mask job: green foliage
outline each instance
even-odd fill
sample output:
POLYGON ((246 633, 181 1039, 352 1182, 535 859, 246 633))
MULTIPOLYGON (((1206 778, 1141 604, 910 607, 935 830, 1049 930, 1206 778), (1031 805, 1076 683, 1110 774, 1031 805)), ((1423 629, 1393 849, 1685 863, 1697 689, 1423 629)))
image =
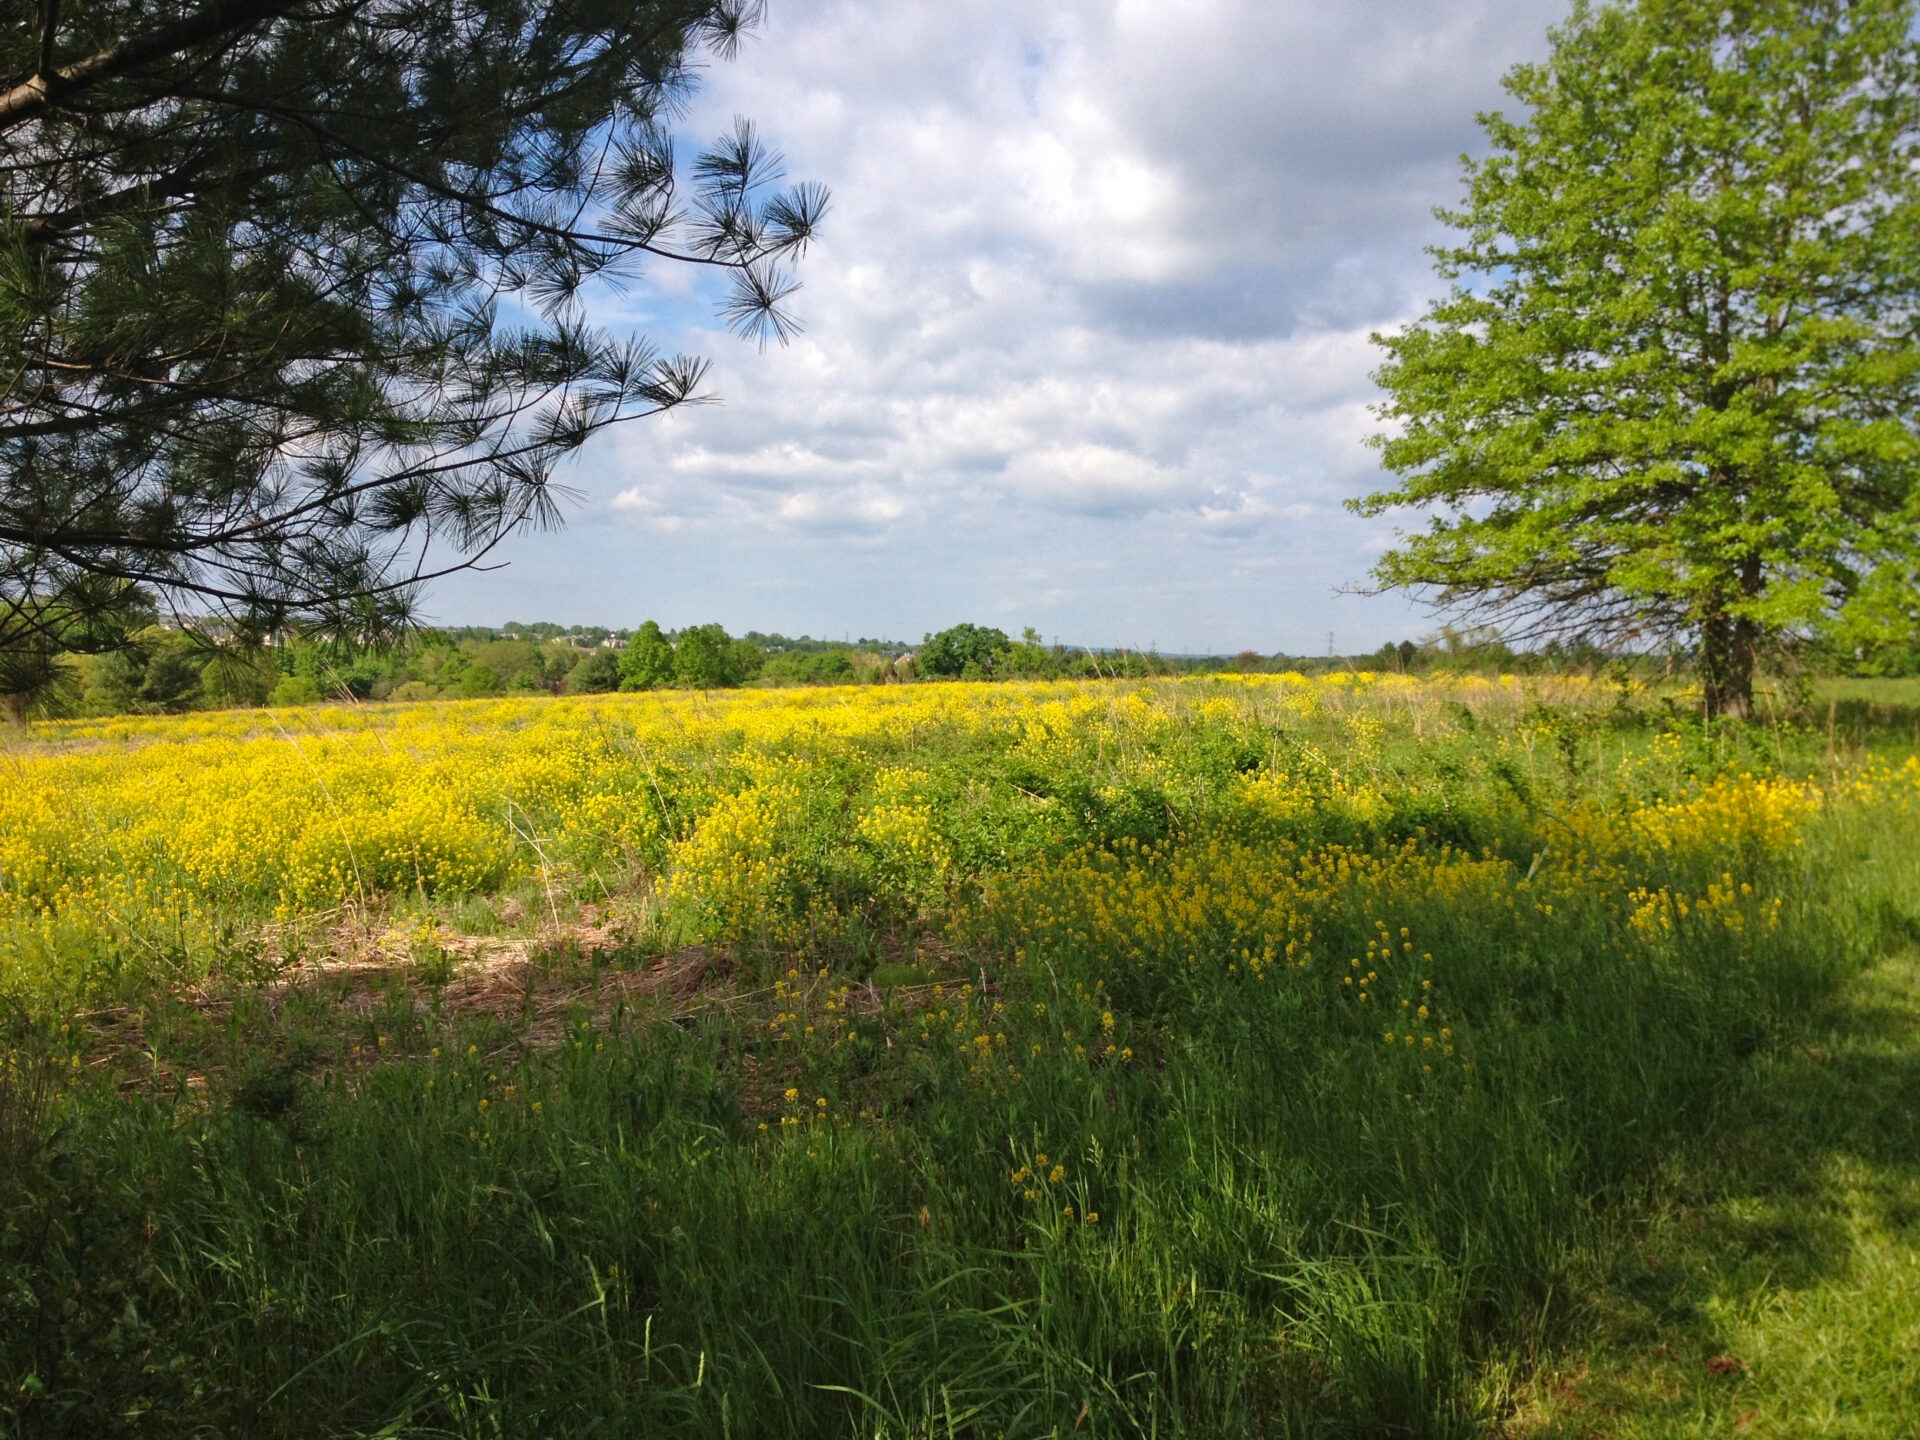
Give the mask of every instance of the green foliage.
POLYGON ((483 663, 473 662, 464 667, 458 681, 459 694, 467 698, 476 698, 497 694, 501 688, 498 675, 491 667, 483 663))
POLYGON ((205 657, 195 653, 187 638, 176 632, 159 632, 148 637, 144 664, 136 698, 143 708, 167 712, 178 712, 192 707, 202 697, 205 657))
POLYGON ((1045 646, 1040 633, 1031 627, 1026 627, 1019 642, 1011 644, 1007 649, 1002 666, 1006 673, 1023 678, 1045 678, 1058 669, 1053 655, 1045 646))
POLYGON ((610 650, 597 650, 572 668, 565 680, 566 691, 571 694, 604 693, 619 689, 622 682, 621 657, 610 650))
MULTIPOLYGON (((722 312, 744 334, 785 338, 791 273, 826 203, 817 187, 777 188, 780 164, 744 122, 683 168, 666 125, 684 103, 704 55, 729 53, 758 7, 729 0, 389 0, 375 8, 157 0, 42 5, 0 36, 0 361, 15 401, 0 418, 0 650, 41 643, 5 623, 10 611, 47 609, 86 629, 111 623, 137 595, 220 615, 250 642, 294 626, 350 643, 393 635, 412 611, 410 568, 470 565, 519 525, 553 521, 552 471, 604 425, 677 406, 696 394, 705 365, 591 327, 581 287, 640 262, 693 264, 735 282, 722 312)), ((55 649, 82 649, 73 633, 50 640, 55 649)))
POLYGON ((1906 676, 1920 674, 1920 564, 1903 565, 1887 563, 1865 579, 1839 614, 1827 637, 1831 650, 1842 665, 1861 675, 1906 676))
POLYGON ((688 628, 679 632, 675 638, 673 657, 675 683, 682 686, 701 689, 736 687, 748 677, 748 653, 759 655, 758 648, 735 643, 718 623, 688 628))
POLYGON ((1911 0, 1641 1, 1574 8, 1545 63, 1515 68, 1506 84, 1527 118, 1484 117, 1492 154, 1467 166, 1467 202, 1449 218, 1463 238, 1436 253, 1453 290, 1405 332, 1381 338, 1391 432, 1376 442, 1399 485, 1355 504, 1367 516, 1409 507, 1438 517, 1383 556, 1375 577, 1536 634, 1681 634, 1698 640, 1709 710, 1746 713, 1757 652, 1774 636, 1896 622, 1876 643, 1911 644, 1920 449, 1913 426, 1920 376, 1909 320, 1920 300, 1920 70, 1911 0))
POLYGON ((687 628, 670 639, 655 621, 648 620, 636 630, 619 658, 620 688, 624 690, 644 690, 674 686, 703 689, 736 687, 758 677, 766 661, 766 652, 756 643, 731 638, 719 623, 687 628))
POLYGON ((728 673, 732 678, 730 683, 735 685, 751 683, 763 673, 767 657, 765 651, 759 646, 743 639, 729 641, 728 673))
POLYGON ((1013 648, 1004 631, 963 623, 927 637, 917 654, 917 667, 923 673, 931 677, 979 679, 990 678, 1009 656, 1013 648))
POLYGON ((80 683, 73 661, 80 656, 124 655, 137 650, 133 637, 155 620, 149 595, 118 578, 77 578, 54 587, 51 595, 45 585, 5 585, 5 566, 0 563, 0 706, 16 724, 31 712, 58 713, 70 707, 80 683))
POLYGON ((493 671, 501 685, 506 689, 556 691, 571 667, 571 659, 555 646, 528 640, 511 638, 480 643, 472 652, 473 660, 493 671))
POLYGON ((646 690, 671 685, 675 677, 675 651, 656 622, 647 620, 636 631, 619 657, 620 688, 627 690, 646 690))
POLYGON ((784 651, 765 656, 759 678, 772 684, 813 685, 851 684, 856 680, 852 649, 840 646, 816 651, 784 651))
POLYGON ((284 676, 277 682, 267 697, 267 704, 276 707, 286 707, 316 704, 323 698, 319 683, 309 675, 294 674, 284 676))
POLYGON ((282 677, 269 655, 218 655, 206 661, 201 670, 202 702, 210 708, 253 707, 265 704, 282 677))

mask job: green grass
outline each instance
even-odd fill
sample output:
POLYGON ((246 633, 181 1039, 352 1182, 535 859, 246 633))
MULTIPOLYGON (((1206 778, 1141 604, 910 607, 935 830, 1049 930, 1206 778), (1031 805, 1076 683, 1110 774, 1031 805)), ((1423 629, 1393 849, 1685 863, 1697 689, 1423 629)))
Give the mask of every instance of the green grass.
MULTIPOLYGON (((944 917, 793 956, 634 945, 609 957, 550 942, 484 992, 437 961, 299 982, 145 988, 88 1013, 16 1019, 0 1119, 0 1432, 8 1435, 1339 1436, 1913 1434, 1920 1208, 1920 885, 1908 807, 1830 806, 1797 850, 1735 855, 1645 849, 1608 871, 1566 838, 1611 743, 1672 756, 1671 794, 1722 768, 1830 771, 1822 732, 1700 731, 1536 713, 1428 736, 1390 732, 1369 763, 1400 786, 1387 828, 1265 829, 1241 811, 1155 808, 1130 791, 1087 791, 1088 851, 1035 846, 944 917), (1628 884, 1701 893, 1726 864, 1758 889, 1744 930, 1684 923, 1670 940, 1634 928, 1628 884), (1315 968, 1252 973, 1243 952, 1280 913, 1311 927, 1315 968), (1145 915, 1161 895, 1217 897, 1176 925, 1079 917, 1103 875, 1145 915), (1461 1054, 1431 1070, 1397 1036, 1426 979, 1461 1054), (1304 881, 1332 843, 1363 862, 1304 881), (1250 919, 1235 898, 1271 892, 1285 902, 1250 919), (1368 1010, 1341 980, 1377 974, 1368 1010)), ((438 905, 455 934, 544 934, 544 889, 504 903, 458 896, 438 905)), ((1198 755, 1219 738, 1197 723, 1181 742, 1198 755)))
POLYGON ((1556 1360, 1533 1384, 1532 1422, 1520 1432, 1541 1437, 1855 1437, 1876 1440, 1920 1434, 1920 1054, 1920 964, 1910 955, 1875 968, 1854 987, 1860 1011, 1835 1021, 1815 1049, 1782 1056, 1755 1078, 1750 1112, 1730 1128, 1718 1152, 1674 1180, 1662 1202, 1584 1298, 1593 1333, 1556 1360))
POLYGON ((1920 749, 1920 677, 1856 678, 1824 679, 1813 686, 1808 704, 1796 717, 1812 730, 1826 729, 1831 744, 1841 747, 1856 747, 1900 736, 1916 749, 1920 749))
POLYGON ((1642 1216, 1604 1252, 1583 1296, 1577 1338, 1532 1384, 1522 1433, 1559 1440, 1577 1437, 1842 1437, 1889 1440, 1920 1435, 1920 942, 1920 897, 1907 834, 1889 834, 1848 853, 1834 904, 1878 930, 1878 950, 1794 1034, 1745 1073, 1716 1129, 1674 1159, 1642 1216))
POLYGON ((1920 706, 1920 676, 1862 678, 1834 677, 1818 681, 1814 686, 1813 697, 1816 704, 1822 704, 1831 699, 1889 706, 1920 706))

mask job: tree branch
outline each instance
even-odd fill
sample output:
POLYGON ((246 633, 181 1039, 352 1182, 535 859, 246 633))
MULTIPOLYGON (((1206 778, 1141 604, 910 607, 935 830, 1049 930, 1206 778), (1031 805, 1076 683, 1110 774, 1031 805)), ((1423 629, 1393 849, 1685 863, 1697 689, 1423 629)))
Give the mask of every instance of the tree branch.
MULTIPOLYGON (((104 50, 57 71, 42 71, 0 95, 0 131, 40 114, 66 96, 226 34, 240 32, 294 9, 303 0, 215 0, 203 10, 111 49, 104 50)), ((50 60, 51 42, 51 6, 42 45, 43 66, 50 60)))
POLYGON ((35 78, 45 77, 53 73, 53 58, 60 0, 43 0, 43 21, 41 30, 39 60, 35 78))

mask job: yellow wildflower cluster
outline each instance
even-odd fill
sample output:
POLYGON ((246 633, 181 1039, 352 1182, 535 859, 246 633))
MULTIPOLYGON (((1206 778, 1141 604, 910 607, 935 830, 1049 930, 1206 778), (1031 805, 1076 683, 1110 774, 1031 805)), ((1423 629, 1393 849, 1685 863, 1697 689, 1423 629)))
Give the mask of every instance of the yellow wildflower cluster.
POLYGON ((1813 784, 1744 774, 1712 781, 1697 795, 1683 800, 1650 804, 1635 811, 1630 820, 1635 839, 1645 848, 1657 851, 1778 858, 1800 843, 1806 823, 1824 802, 1820 789, 1813 784))
MULTIPOLYGON (((1767 891, 1768 865, 1793 851, 1826 800, 1811 786, 1741 775, 1710 784, 1691 800, 1622 808, 1588 804, 1555 821, 1552 841, 1526 868, 1491 853, 1478 855, 1418 843, 1368 850, 1216 835, 1175 847, 1130 844, 1082 852, 1057 867, 990 880, 963 926, 974 939, 1000 946, 1020 968, 1050 970, 1064 961, 1105 972, 1097 990, 1165 994, 1168 986, 1215 993, 1223 983, 1291 987, 1330 1015, 1370 1016, 1382 1042, 1406 1058, 1410 1086, 1449 1073, 1471 1083, 1470 1038, 1449 1011, 1449 947, 1421 933, 1436 928, 1524 952, 1553 946, 1564 926, 1598 926, 1609 944, 1665 947, 1682 931, 1689 938, 1681 957, 1707 964, 1778 927, 1783 900, 1767 891), (1707 878, 1685 889, 1661 878, 1698 871, 1707 878), (1730 858, 1747 865, 1745 876, 1719 866, 1730 858)), ((1920 809, 1920 760, 1896 770, 1882 768, 1872 783, 1848 780, 1850 799, 1920 809)), ((1103 1000, 1081 991, 1077 1013, 1091 1013, 1103 1000)), ((1114 1012, 1105 1009, 1099 1023, 1110 1031, 1114 1012)))
MULTIPOLYGON (((1585 684, 1339 674, 1238 676, 1145 683, 963 684, 339 707, 47 724, 7 743, 8 784, 0 790, 0 990, 75 991, 78 961, 187 977, 258 954, 262 923, 294 922, 390 896, 483 894, 526 876, 564 870, 658 883, 662 904, 693 937, 788 948, 850 907, 891 907, 894 914, 1023 913, 1036 944, 1112 935, 1136 952, 1171 946, 1254 979, 1309 965, 1332 891, 1372 894, 1381 919, 1401 893, 1449 887, 1483 905, 1565 905, 1551 889, 1576 872, 1646 906, 1666 888, 1668 909, 1739 913, 1750 868, 1785 853, 1822 806, 1916 787, 1913 769, 1840 776, 1828 788, 1740 775, 1656 804, 1572 806, 1541 838, 1551 858, 1526 892, 1492 859, 1377 845, 1395 801, 1382 750, 1391 737, 1449 735, 1462 710, 1515 723, 1539 702, 1583 704, 1585 684), (1203 731, 1232 744, 1224 779, 1195 771, 1178 747, 1203 731), (1098 822, 1104 847, 1052 871, 1033 862, 1071 855, 1098 822), (989 778, 933 753, 994 757, 989 778), (1364 837, 1348 848, 1317 842, 1325 833, 1364 837), (995 880, 996 869, 1041 877, 995 880)), ((1375 960, 1366 1005, 1403 998, 1404 976, 1375 960)), ((1074 1026, 1099 1056, 1112 1043, 1095 1021, 1074 1026)), ((962 1036, 970 1048, 1001 1049, 990 1024, 962 1036)))
MULTIPOLYGON (((763 898, 782 887, 779 843, 818 781, 798 756, 890 747, 919 732, 1014 735, 1042 769, 1078 755, 1130 753, 1140 774, 1154 769, 1143 742, 1196 714, 1261 716, 1296 694, 1348 695, 1378 685, 1366 677, 1264 676, 1186 685, 970 685, 589 697, 211 713, 47 724, 8 747, 9 783, 0 794, 0 924, 32 917, 112 934, 204 928, 213 912, 261 906, 284 919, 387 893, 487 891, 549 855, 664 859, 662 846, 677 845, 670 865, 719 931, 767 927, 763 898)), ((916 769, 879 767, 858 831, 904 892, 930 896, 944 885, 950 860, 916 769)))

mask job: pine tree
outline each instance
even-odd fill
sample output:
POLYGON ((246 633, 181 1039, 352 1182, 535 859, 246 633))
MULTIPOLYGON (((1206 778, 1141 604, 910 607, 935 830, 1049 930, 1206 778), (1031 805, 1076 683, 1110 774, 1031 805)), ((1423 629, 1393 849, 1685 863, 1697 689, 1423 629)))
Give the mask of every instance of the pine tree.
POLYGON ((666 126, 704 54, 728 54, 755 11, 748 0, 41 0, 35 16, 0 30, 0 520, 0 653, 115 644, 128 615, 171 611, 220 616, 234 638, 257 639, 291 626, 364 641, 405 621, 421 582, 480 560, 518 527, 557 522, 555 467, 603 427, 697 399, 705 365, 592 327, 582 291, 597 276, 631 280, 651 264, 696 268, 731 279, 725 314, 747 336, 785 339, 791 270, 825 207, 817 187, 778 188, 780 165, 745 122, 687 165, 666 126))

